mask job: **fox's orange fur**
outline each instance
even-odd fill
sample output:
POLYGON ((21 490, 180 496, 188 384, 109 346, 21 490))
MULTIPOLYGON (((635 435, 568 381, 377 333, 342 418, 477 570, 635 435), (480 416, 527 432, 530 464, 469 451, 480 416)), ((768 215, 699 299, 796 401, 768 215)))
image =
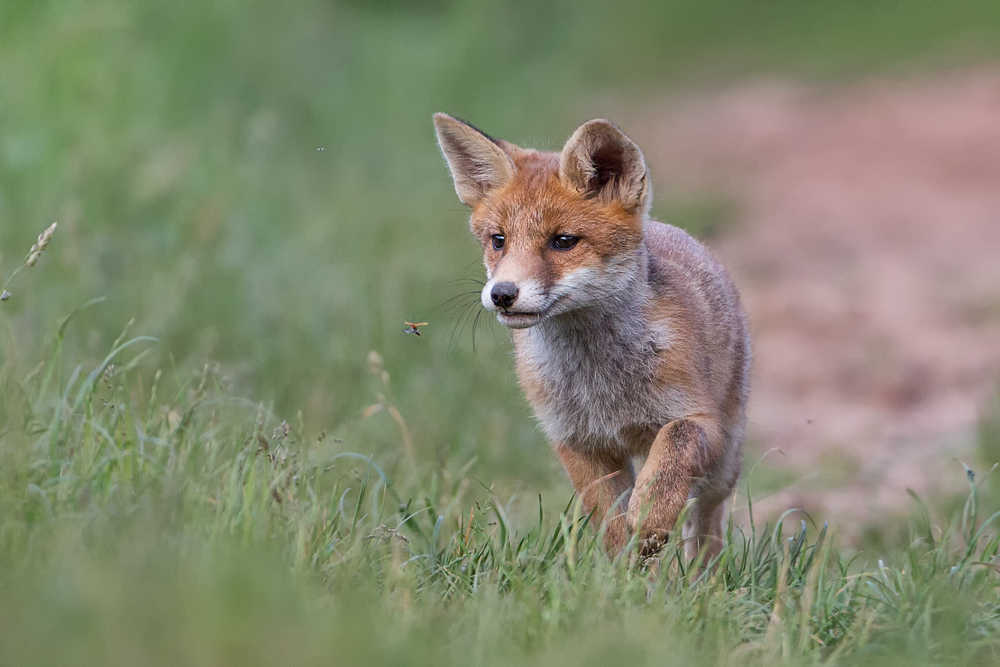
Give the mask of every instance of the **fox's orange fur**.
POLYGON ((450 116, 438 113, 434 119, 440 145, 452 172, 459 198, 471 208, 471 229, 483 245, 488 281, 482 293, 483 305, 511 328, 519 380, 582 501, 605 523, 607 548, 618 552, 638 528, 642 549, 654 552, 672 530, 688 499, 696 499, 685 530, 689 557, 703 551, 710 559, 722 546, 722 509, 740 474, 751 347, 739 295, 725 271, 704 246, 678 228, 648 219, 651 185, 641 150, 610 122, 595 119, 578 128, 560 153, 533 151, 491 137, 450 116), (646 458, 636 475, 632 460, 638 456, 646 458))

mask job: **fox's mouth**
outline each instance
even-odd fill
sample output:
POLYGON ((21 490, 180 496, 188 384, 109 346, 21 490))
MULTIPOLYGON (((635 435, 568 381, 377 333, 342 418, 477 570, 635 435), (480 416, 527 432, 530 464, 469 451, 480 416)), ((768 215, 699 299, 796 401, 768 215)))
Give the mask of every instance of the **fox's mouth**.
POLYGON ((500 323, 510 328, 527 328, 533 326, 541 321, 544 317, 545 311, 533 312, 497 311, 497 318, 500 323))
POLYGON ((538 311, 527 311, 501 310, 497 311, 497 318, 500 323, 510 328, 528 328, 537 324, 550 315, 555 305, 561 301, 563 297, 559 296, 544 308, 538 311))

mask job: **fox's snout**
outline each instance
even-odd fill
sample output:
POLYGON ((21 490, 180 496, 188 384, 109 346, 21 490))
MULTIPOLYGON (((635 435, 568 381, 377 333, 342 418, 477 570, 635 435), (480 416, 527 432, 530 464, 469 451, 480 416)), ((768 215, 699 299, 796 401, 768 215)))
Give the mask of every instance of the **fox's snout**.
POLYGON ((505 310, 511 308, 518 297, 519 289, 513 282, 498 282, 493 285, 490 291, 490 298, 493 304, 498 307, 505 310))
POLYGON ((500 315, 515 312, 537 312, 543 310, 548 304, 549 299, 543 288, 534 280, 524 277, 520 278, 509 276, 500 277, 495 275, 486 283, 481 292, 481 302, 483 307, 500 315))
POLYGON ((532 326, 553 313, 551 307, 559 300, 547 291, 539 281, 529 278, 493 277, 486 284, 481 293, 481 302, 484 308, 495 313, 499 321, 506 326, 513 328, 524 328, 532 326))

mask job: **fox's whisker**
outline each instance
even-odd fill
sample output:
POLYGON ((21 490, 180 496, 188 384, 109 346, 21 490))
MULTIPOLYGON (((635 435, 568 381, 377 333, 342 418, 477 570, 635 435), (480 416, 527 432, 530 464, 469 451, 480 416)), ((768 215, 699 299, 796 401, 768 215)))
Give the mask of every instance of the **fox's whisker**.
POLYGON ((468 291, 455 294, 441 302, 431 310, 431 314, 443 314, 448 312, 458 304, 466 303, 470 303, 474 300, 479 302, 479 291, 468 291))
POLYGON ((472 278, 459 278, 457 279, 445 281, 432 288, 433 293, 450 292, 457 288, 474 288, 480 291, 486 282, 472 278))
POLYGON ((458 284, 475 284, 481 286, 485 286, 486 281, 477 278, 469 277, 460 277, 445 281, 441 286, 450 286, 458 284))
POLYGON ((464 298, 469 297, 473 297, 478 300, 480 295, 480 291, 476 290, 468 290, 470 291, 461 292, 450 297, 443 302, 442 301, 442 305, 451 303, 453 301, 464 298))
POLYGON ((473 298, 469 295, 463 295, 463 298, 453 298, 445 305, 436 310, 442 315, 448 314, 457 309, 464 309, 474 305, 479 306, 479 298, 473 298))
POLYGON ((455 296, 441 303, 442 304, 435 309, 445 314, 446 313, 457 306, 468 306, 479 302, 479 294, 463 294, 458 296, 455 296))
POLYGON ((485 311, 481 309, 478 310, 472 323, 472 337, 473 359, 477 359, 476 337, 476 333, 479 320, 482 315, 485 311))
POLYGON ((478 302, 475 304, 471 303, 465 304, 457 304, 456 307, 462 308, 453 322, 451 336, 449 342, 449 351, 453 352, 456 345, 456 338, 461 339, 462 334, 468 321, 479 308, 478 302))

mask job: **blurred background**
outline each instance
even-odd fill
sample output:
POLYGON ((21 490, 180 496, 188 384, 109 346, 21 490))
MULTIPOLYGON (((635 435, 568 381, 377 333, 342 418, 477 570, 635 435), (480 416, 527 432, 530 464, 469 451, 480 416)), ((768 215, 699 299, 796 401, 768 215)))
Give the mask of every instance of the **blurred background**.
POLYGON ((140 2, 0 2, 0 282, 6 279, 44 228, 58 220, 58 234, 40 264, 18 275, 0 312, 4 372, 23 378, 49 353, 61 319, 96 296, 107 299, 78 312, 66 332, 66 364, 96 364, 123 330, 161 340, 141 363, 147 376, 162 367, 179 385, 207 366, 229 392, 271 405, 279 417, 344 439, 343 448, 373 455, 390 471, 403 459, 399 431, 387 412, 360 417, 382 395, 404 417, 421 463, 455 473, 462 470, 504 495, 546 493, 562 504, 570 491, 515 383, 507 333, 476 310, 480 255, 434 140, 430 114, 445 110, 520 145, 557 150, 580 122, 599 116, 614 120, 641 145, 650 164, 656 195, 653 214, 705 238, 732 270, 750 312, 757 354, 747 466, 775 447, 754 477, 769 502, 864 520, 906 502, 905 488, 945 495, 965 478, 956 456, 978 467, 1000 459, 994 394, 1000 360, 1000 3, 878 2, 566 2, 151 0, 140 2), (421 337, 403 335, 404 320, 430 322, 421 337), (380 355, 389 383, 370 373, 370 351, 380 355))

